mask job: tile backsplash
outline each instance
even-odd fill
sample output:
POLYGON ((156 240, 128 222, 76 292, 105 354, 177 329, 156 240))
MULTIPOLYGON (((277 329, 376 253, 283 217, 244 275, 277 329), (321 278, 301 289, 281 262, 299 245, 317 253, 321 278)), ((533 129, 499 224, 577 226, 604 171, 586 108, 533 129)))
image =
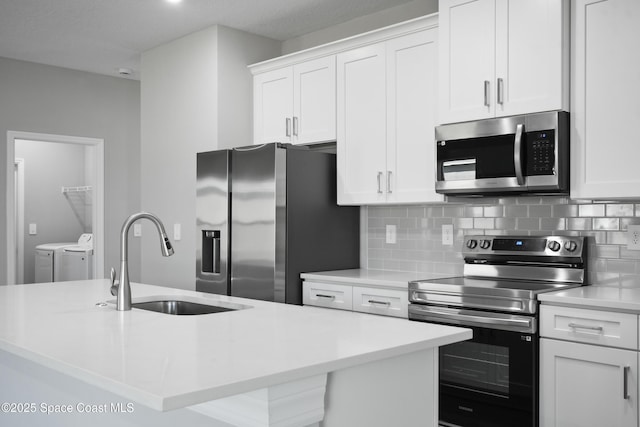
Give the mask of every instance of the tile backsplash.
POLYGON ((589 257, 589 282, 594 285, 629 287, 640 287, 640 251, 627 249, 627 225, 640 225, 640 201, 612 202, 595 202, 575 201, 559 196, 555 197, 508 197, 475 199, 463 198, 450 198, 447 204, 404 206, 372 206, 365 208, 366 227, 367 231, 363 242, 368 268, 453 275, 462 274, 463 262, 460 252, 465 234, 575 235, 590 236, 589 257), (443 224, 452 224, 454 229, 454 246, 442 245, 442 228, 443 224), (385 239, 386 225, 396 225, 396 244, 388 244, 385 239))

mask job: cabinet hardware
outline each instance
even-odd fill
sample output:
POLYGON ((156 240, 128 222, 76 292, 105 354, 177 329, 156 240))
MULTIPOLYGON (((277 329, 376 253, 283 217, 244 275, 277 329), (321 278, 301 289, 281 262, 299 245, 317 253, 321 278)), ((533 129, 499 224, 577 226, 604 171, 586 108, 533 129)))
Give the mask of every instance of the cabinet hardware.
POLYGON ((382 172, 378 172, 377 177, 378 193, 381 194, 383 193, 382 188, 381 179, 383 174, 382 172))
POLYGON ((387 171, 387 191, 388 193, 392 193, 391 184, 391 177, 392 173, 391 171, 387 171))
POLYGON ((517 185, 524 185, 524 178, 522 166, 522 138, 524 131, 524 124, 517 124, 516 129, 514 148, 514 160, 515 172, 517 180, 517 185))
POLYGON ((285 121, 286 126, 285 133, 286 137, 291 137, 291 120, 290 118, 286 118, 285 121))
POLYGON ((624 366, 623 371, 623 399, 628 400, 630 397, 628 387, 628 379, 630 368, 630 366, 624 366))
POLYGON ((298 117, 294 116, 293 119, 293 134, 294 136, 298 136, 298 117))
POLYGON ((501 105, 505 104, 504 103, 504 81, 502 78, 498 78, 497 81, 497 103, 501 105))
POLYGON ((490 96, 490 81, 486 80, 484 82, 484 105, 488 107, 490 106, 489 98, 490 96))
POLYGON ((568 327, 574 329, 580 329, 591 330, 599 332, 603 332, 603 328, 604 327, 600 326, 580 325, 572 322, 568 324, 568 327))
POLYGON ((318 294, 316 294, 316 297, 321 298, 334 299, 336 298, 335 295, 318 294))
POLYGON ((390 306, 391 304, 390 302, 386 301, 380 301, 371 299, 367 301, 370 304, 377 304, 381 305, 390 306))

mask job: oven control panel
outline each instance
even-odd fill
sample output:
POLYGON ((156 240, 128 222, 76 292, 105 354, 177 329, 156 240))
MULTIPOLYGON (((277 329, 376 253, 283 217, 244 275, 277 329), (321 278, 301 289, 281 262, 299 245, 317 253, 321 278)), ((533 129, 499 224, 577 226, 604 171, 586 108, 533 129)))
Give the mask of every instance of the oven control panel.
POLYGON ((463 251, 465 255, 472 254, 523 254, 541 256, 581 256, 584 249, 584 237, 576 236, 473 236, 465 236, 463 251))

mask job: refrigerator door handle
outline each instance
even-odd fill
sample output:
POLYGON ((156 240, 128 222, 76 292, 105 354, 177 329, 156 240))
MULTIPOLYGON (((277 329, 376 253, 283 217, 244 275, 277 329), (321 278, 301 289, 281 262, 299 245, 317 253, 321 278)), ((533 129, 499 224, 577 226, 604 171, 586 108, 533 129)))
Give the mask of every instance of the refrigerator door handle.
POLYGON ((263 148, 270 144, 261 144, 259 145, 243 147, 237 147, 232 149, 233 151, 244 152, 257 150, 263 148))

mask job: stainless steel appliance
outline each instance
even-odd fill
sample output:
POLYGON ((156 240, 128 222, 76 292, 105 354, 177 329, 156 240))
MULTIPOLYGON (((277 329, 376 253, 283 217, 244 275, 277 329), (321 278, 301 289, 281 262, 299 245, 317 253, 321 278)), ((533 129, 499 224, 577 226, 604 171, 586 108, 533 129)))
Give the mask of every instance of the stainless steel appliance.
POLYGON ((464 263, 464 276, 411 282, 409 286, 409 319, 413 320, 472 327, 474 335, 471 340, 442 347, 440 351, 439 417, 441 426, 487 427, 518 426, 538 426, 538 375, 539 363, 538 304, 537 297, 539 293, 585 285, 587 265, 587 242, 584 237, 542 236, 465 236, 463 253, 464 263))
POLYGON ((436 192, 452 195, 477 195, 534 192, 539 193, 567 193, 569 189, 569 113, 562 111, 540 113, 443 125, 436 127, 436 143, 437 161, 436 192))
POLYGON ((359 267, 359 209, 355 207, 339 207, 336 203, 336 162, 335 155, 303 147, 273 143, 263 145, 200 153, 197 156, 197 208, 196 290, 271 301, 302 304, 301 272, 355 268, 359 267))

